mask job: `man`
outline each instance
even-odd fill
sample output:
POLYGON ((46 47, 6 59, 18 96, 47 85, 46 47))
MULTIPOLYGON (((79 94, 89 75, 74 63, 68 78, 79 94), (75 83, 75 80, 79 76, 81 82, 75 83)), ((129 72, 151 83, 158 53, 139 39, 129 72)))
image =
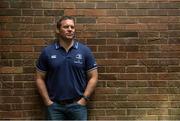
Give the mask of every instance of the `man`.
POLYGON ((94 58, 89 48, 82 44, 76 41, 75 36, 75 22, 73 17, 67 16, 63 16, 57 23, 57 29, 58 41, 44 48, 37 62, 37 76, 36 83, 40 94, 47 108, 47 118, 50 120, 87 120, 87 109, 86 105, 88 101, 90 96, 93 92, 96 86, 98 77, 97 66, 94 58))

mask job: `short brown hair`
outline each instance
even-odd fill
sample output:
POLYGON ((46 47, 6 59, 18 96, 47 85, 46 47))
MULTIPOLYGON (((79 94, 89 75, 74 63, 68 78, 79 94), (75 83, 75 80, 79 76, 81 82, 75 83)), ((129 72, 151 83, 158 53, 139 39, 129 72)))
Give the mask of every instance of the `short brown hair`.
POLYGON ((64 20, 69 20, 67 19, 72 20, 73 20, 74 24, 75 23, 75 19, 71 16, 62 16, 57 23, 57 28, 59 29, 61 26, 61 22, 64 20))

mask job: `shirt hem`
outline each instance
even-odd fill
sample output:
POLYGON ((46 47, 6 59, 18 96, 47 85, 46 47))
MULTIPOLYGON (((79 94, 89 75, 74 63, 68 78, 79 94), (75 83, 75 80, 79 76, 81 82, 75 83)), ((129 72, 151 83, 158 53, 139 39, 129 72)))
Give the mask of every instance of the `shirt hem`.
POLYGON ((87 71, 87 72, 97 69, 97 66, 92 68, 88 70, 87 71))
POLYGON ((41 72, 45 73, 47 72, 40 69, 36 66, 36 70, 41 72))

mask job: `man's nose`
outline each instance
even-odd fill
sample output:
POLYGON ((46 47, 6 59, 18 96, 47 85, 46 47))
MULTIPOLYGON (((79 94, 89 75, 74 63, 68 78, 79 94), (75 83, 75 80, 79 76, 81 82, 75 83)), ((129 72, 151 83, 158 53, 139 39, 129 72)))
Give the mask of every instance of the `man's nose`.
POLYGON ((72 30, 72 26, 71 28, 69 25, 68 30, 72 30))

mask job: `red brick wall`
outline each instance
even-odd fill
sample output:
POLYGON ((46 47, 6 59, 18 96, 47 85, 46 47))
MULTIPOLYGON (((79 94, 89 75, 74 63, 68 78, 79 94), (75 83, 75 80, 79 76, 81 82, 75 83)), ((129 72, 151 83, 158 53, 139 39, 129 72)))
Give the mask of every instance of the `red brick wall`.
POLYGON ((42 101, 37 92, 35 84, 35 62, 42 48, 54 39, 55 24, 59 17, 63 15, 71 15, 76 18, 77 26, 77 35, 80 41, 88 45, 93 51, 99 65, 99 82, 92 99, 89 104, 89 119, 114 120, 126 119, 131 120, 143 120, 147 119, 156 120, 164 119, 165 120, 180 119, 180 64, 180 0, 0 0, 0 50, 1 54, 0 85, 0 119, 43 119, 43 110, 42 101))

